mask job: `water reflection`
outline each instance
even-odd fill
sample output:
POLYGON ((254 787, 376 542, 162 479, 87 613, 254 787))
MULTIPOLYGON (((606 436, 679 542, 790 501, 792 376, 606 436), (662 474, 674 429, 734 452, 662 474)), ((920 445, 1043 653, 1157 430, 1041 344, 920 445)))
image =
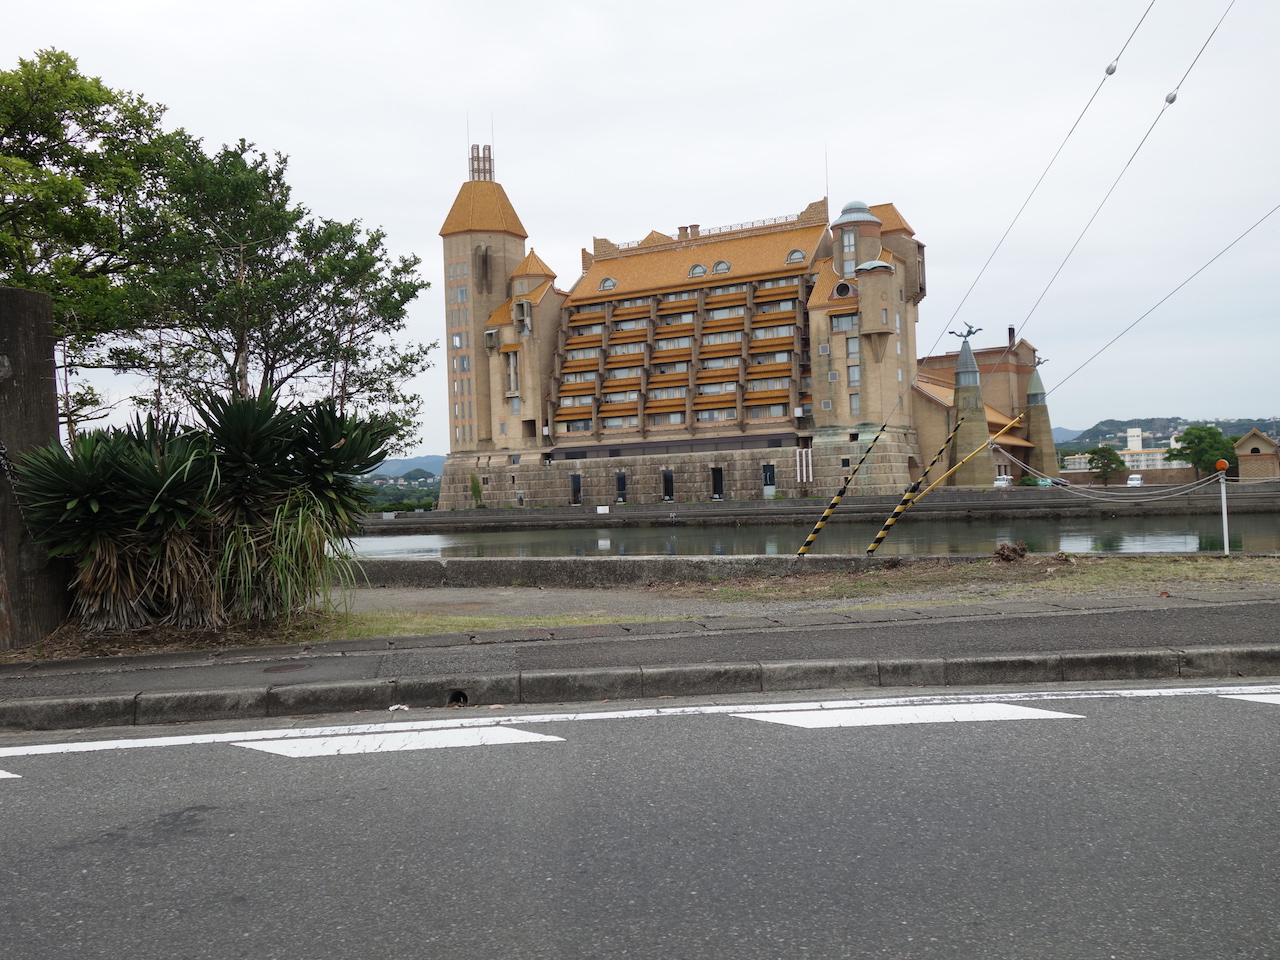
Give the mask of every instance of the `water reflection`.
MULTIPOLYGON (((502 531, 355 538, 357 554, 371 557, 541 557, 629 555, 785 555, 795 553, 812 528, 808 525, 655 527, 502 531)), ((909 517, 896 525, 876 555, 990 553, 1001 542, 1025 542, 1034 553, 1138 552, 1151 553, 1222 552, 1221 517, 1201 516, 1087 518, 1056 520, 1017 519, 936 521, 909 517)), ((1231 518, 1231 551, 1280 552, 1280 514, 1249 514, 1231 518)), ((811 552, 860 556, 878 531, 880 523, 828 523, 811 552)))

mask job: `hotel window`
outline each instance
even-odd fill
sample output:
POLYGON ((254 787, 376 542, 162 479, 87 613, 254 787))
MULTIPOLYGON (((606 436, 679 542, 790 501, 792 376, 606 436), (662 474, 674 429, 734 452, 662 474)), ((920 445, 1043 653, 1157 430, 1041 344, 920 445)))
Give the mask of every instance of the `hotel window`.
POLYGON ((747 391, 769 391, 785 389, 789 389, 791 382, 790 377, 783 377, 781 378, 772 378, 753 380, 748 380, 747 385, 747 391))
POLYGON ((821 401, 821 410, 832 410, 832 402, 825 399, 821 401))
MULTIPOLYGON (((794 276, 792 277, 777 278, 759 282, 758 289, 767 289, 791 286, 797 285, 799 278, 794 276)), ((788 258, 788 262, 799 262, 791 260, 791 256, 799 253, 799 261, 804 261, 804 254, 799 251, 792 251, 788 258)))
POLYGON ((830 352, 830 345, 824 343, 819 345, 818 349, 819 355, 828 355, 830 352))
POLYGON ((860 366, 857 365, 847 366, 847 375, 849 387, 860 385, 860 366))
POLYGON ((771 339, 789 337, 793 337, 796 329, 794 325, 778 325, 780 326, 760 327, 753 328, 752 333, 752 339, 771 339))
POLYGON ((828 378, 829 382, 838 382, 838 371, 829 371, 828 378))
POLYGON ((576 360, 600 357, 601 351, 599 347, 587 347, 574 349, 566 351, 566 360, 576 360))
POLYGON ((609 356, 620 356, 641 353, 643 353, 646 345, 643 341, 637 341, 615 345, 610 347, 609 356))
POLYGON ((849 332, 857 329, 857 314, 843 314, 831 316, 831 328, 832 332, 849 332))
POLYGON ((507 431, 507 425, 505 421, 499 421, 499 431, 500 435, 505 435, 507 431))
POLYGON ((850 359, 858 358, 860 351, 860 341, 857 336, 847 338, 846 343, 846 352, 850 359))
POLYGON ((902 330, 900 313, 895 312, 895 333, 901 334, 902 330))
POLYGON ((756 365, 764 364, 785 363, 790 363, 793 354, 789 351, 779 351, 760 354, 753 354, 751 358, 751 362, 756 365))
POLYGON ((746 283, 737 283, 709 288, 708 293, 709 296, 719 296, 746 291, 746 283))
POLYGON ((506 378, 507 382, 506 389, 506 393, 518 393, 520 389, 519 376, 518 352, 513 351, 506 354, 506 378))
POLYGON ((630 427, 634 427, 638 425, 638 417, 634 415, 629 416, 613 417, 606 417, 602 419, 602 425, 604 429, 617 429, 630 427))
POLYGON ((595 381, 597 378, 597 371, 583 371, 585 372, 567 373, 562 376, 562 382, 567 383, 573 383, 595 381))
POLYGON ((597 313, 605 310, 606 305, 603 303, 595 303, 593 304, 586 304, 577 308, 574 315, 582 314, 597 313))
POLYGON ((454 334, 451 338, 451 344, 453 349, 462 349, 462 338, 461 334, 454 334))
POLYGON ((783 300, 756 304, 755 311, 757 315, 777 312, 790 311, 795 309, 795 300, 783 300))
POLYGON ((665 302, 681 301, 682 300, 695 299, 697 295, 696 291, 692 290, 680 291, 663 294, 661 299, 665 302))
POLYGON ((715 408, 696 411, 696 420, 699 422, 714 422, 736 420, 738 415, 735 408, 715 408))
POLYGON ((680 325, 694 322, 695 314, 691 312, 662 315, 659 319, 660 324, 665 325, 680 325))
POLYGON ((742 341, 743 331, 726 331, 724 332, 705 334, 702 338, 703 345, 709 345, 733 343, 739 343, 742 341))
POLYGON ((902 355, 902 344, 900 340, 896 342, 896 351, 898 355, 902 355))
POLYGON ((654 374, 661 375, 680 373, 689 371, 689 364, 687 361, 676 361, 678 362, 659 363, 654 365, 652 369, 654 374))
POLYGON ((707 319, 712 320, 726 319, 745 316, 745 306, 732 306, 712 309, 707 311, 707 319))
POLYGON ((470 356, 464 355, 459 358, 460 362, 460 372, 470 372, 470 356))
POLYGON ((709 358, 702 361, 702 369, 720 369, 739 366, 740 361, 740 357, 734 356, 725 357, 709 358))
POLYGON ((662 426, 683 424, 685 421, 685 414, 681 412, 653 414, 648 417, 648 423, 652 426, 662 426))
POLYGON ((618 309, 623 309, 635 306, 639 306, 648 304, 651 298, 647 296, 639 297, 625 299, 618 301, 616 305, 618 309))
POLYGON ((854 393, 850 395, 850 415, 860 415, 860 397, 858 393, 854 393))
POLYGON ((887 309, 882 309, 882 324, 887 324, 887 309))
POLYGON ((903 371, 900 366, 897 370, 897 380, 900 384, 903 380, 903 371))
POLYGON ((608 370, 606 374, 606 379, 619 379, 640 378, 643 368, 638 367, 619 367, 608 370))
POLYGON ((589 394, 586 395, 562 396, 559 401, 559 406, 563 407, 584 406, 588 406, 592 405, 594 397, 589 394))
POLYGON ((785 262, 790 264, 793 263, 803 263, 806 259, 806 255, 803 250, 793 249, 788 254, 785 262))
POLYGON ((697 385, 697 395, 717 395, 736 392, 737 383, 732 381, 727 382, 713 383, 697 385))
POLYGON ((656 350, 666 350, 688 348, 691 346, 692 338, 688 336, 660 339, 656 340, 654 346, 656 350))
POLYGON ((712 272, 714 274, 728 273, 732 267, 727 261, 718 261, 713 265, 712 272))
POLYGON ((459 286, 457 289, 457 303, 464 303, 468 301, 468 287, 464 286, 459 286))
POLYGON ((519 415, 522 411, 521 399, 518 397, 510 398, 510 411, 512 415, 519 415))
POLYGON ((616 280, 612 278, 606 277, 601 280, 598 287, 598 291, 610 291, 616 288, 616 280))
POLYGON ((699 264, 695 264, 690 269, 688 275, 689 278, 698 278, 706 276, 707 272, 707 268, 703 265, 699 264))
POLYGON ((843 276, 849 277, 854 275, 856 267, 856 231, 852 229, 845 229, 842 235, 843 263, 843 276))
POLYGON ((784 404, 766 405, 752 406, 747 408, 747 415, 749 419, 756 419, 778 417, 783 417, 787 416, 787 406, 784 404))
POLYGON ((570 336, 585 336, 602 334, 603 330, 603 323, 596 323, 570 327, 570 336))
POLYGON ((640 318, 638 319, 621 320, 614 323, 614 331, 620 331, 642 329, 647 328, 648 324, 647 318, 640 318))
POLYGON ((578 420, 571 420, 562 422, 560 426, 562 432, 588 432, 592 430, 592 425, 593 421, 590 419, 582 419, 578 420))
POLYGON ((657 400, 683 398, 687 396, 687 387, 681 386, 677 387, 669 387, 653 389, 648 392, 648 398, 651 400, 657 400))
POLYGON ((639 395, 638 390, 631 390, 627 391, 622 391, 607 393, 603 394, 603 401, 607 403, 617 403, 637 400, 639 395))

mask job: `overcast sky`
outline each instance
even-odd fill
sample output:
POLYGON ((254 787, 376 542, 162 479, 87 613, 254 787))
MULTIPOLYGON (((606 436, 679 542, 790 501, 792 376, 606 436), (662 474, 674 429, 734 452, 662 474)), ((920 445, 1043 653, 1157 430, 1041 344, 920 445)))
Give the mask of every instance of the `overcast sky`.
MULTIPOLYGON (((466 173, 469 142, 493 142, 496 173, 541 255, 567 290, 580 272, 579 250, 599 235, 621 243, 689 223, 713 226, 793 213, 826 194, 834 216, 847 201, 894 202, 927 247, 928 287, 917 337, 922 351, 965 321, 983 329, 974 346, 998 345, 1012 323, 1051 361, 1042 370, 1054 425, 1083 430, 1101 419, 1280 417, 1278 384, 1279 212, 1075 376, 1076 368, 1279 203, 1278 122, 1280 2, 1237 0, 1188 76, 1182 79, 1231 0, 1157 0, 1049 175, 958 315, 960 301, 1151 1, 916 0, 910 3, 611 2, 465 3, 61 0, 8 6, 0 36, 0 62, 6 70, 43 47, 57 47, 78 58, 82 71, 168 107, 167 119, 214 147, 243 138, 289 157, 294 197, 322 216, 384 227, 394 253, 417 253, 433 286, 411 308, 407 338, 442 340, 444 308, 439 228, 466 173), (1155 128, 1038 309, 1036 300, 1156 118, 1155 128), (1176 104, 1160 110, 1181 81, 1176 104)), ((418 453, 447 453, 445 377, 439 368, 422 378, 428 412, 418 453)))

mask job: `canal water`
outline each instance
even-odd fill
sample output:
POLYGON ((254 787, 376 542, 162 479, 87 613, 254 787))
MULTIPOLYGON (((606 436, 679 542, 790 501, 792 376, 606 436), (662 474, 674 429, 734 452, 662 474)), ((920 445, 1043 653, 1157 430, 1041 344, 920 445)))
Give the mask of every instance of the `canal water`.
MULTIPOLYGON (((502 531, 357 537, 354 542, 358 556, 388 558, 626 556, 663 555, 793 555, 804 542, 813 524, 797 525, 736 526, 728 525, 502 531)), ((934 555, 991 553, 1000 543, 1025 543, 1032 552, 1222 553, 1223 547, 1221 517, 1216 515, 1060 519, 932 520, 908 515, 894 527, 876 555, 934 555)), ((1280 552, 1280 514, 1243 514, 1230 518, 1230 548, 1232 552, 1280 552)), ((836 522, 827 524, 810 553, 862 555, 880 528, 880 523, 836 522)))

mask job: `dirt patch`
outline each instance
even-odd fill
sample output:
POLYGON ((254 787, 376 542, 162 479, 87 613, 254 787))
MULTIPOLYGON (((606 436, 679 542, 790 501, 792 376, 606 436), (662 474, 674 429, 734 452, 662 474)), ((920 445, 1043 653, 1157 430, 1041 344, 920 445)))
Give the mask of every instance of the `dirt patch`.
POLYGON ((1056 596, 1141 597, 1176 596, 1189 590, 1233 591, 1259 585, 1280 586, 1280 557, 1124 556, 1095 557, 1060 554, 956 562, 945 560, 891 560, 874 569, 834 573, 650 584, 647 588, 574 590, 530 587, 414 590, 411 602, 389 590, 357 590, 349 612, 314 616, 287 626, 231 627, 218 631, 191 631, 160 628, 124 633, 90 634, 70 624, 36 645, 0 654, 0 664, 191 651, 228 651, 264 646, 314 645, 337 639, 671 619, 710 615, 755 616, 784 611, 978 603, 1000 600, 1049 600, 1056 596))

